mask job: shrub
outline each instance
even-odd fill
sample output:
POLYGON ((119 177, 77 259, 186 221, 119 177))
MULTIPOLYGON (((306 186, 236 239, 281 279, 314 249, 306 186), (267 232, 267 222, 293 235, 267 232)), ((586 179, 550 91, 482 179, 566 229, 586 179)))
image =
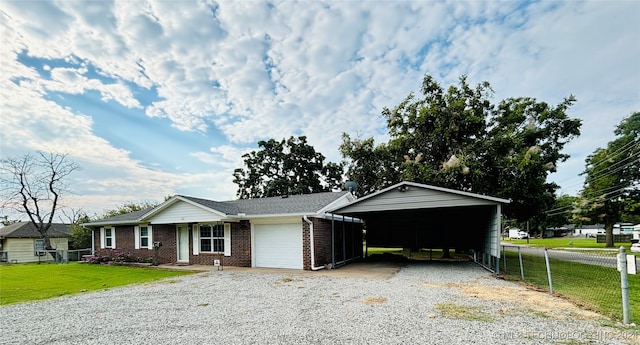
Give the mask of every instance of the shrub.
POLYGON ((87 258, 87 263, 98 264, 110 264, 133 263, 151 263, 153 258, 144 258, 140 256, 135 256, 130 253, 126 253, 122 252, 118 249, 113 249, 109 251, 109 255, 95 255, 87 258))

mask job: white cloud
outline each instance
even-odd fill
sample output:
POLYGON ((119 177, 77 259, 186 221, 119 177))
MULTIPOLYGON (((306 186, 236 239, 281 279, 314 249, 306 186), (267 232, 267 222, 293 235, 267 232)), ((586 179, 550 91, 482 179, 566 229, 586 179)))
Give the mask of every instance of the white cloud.
POLYGON ((380 113, 383 106, 395 107, 410 91, 418 91, 424 74, 433 74, 445 87, 466 73, 473 84, 487 79, 494 86, 497 100, 514 96, 531 96, 555 104, 572 93, 579 99, 569 114, 584 119, 583 136, 566 147, 575 157, 559 167, 558 178, 570 178, 586 155, 613 138, 612 129, 625 115, 640 108, 640 66, 636 62, 640 52, 640 30, 636 24, 639 2, 387 2, 209 2, 126 1, 116 2, 29 2, 29 6, 12 1, 0 3, 3 40, 0 91, 3 151, 53 148, 69 152, 93 167, 85 173, 107 170, 113 178, 95 178, 96 183, 84 183, 95 194, 111 192, 116 199, 135 194, 150 197, 175 191, 205 192, 192 186, 207 186, 210 195, 233 196, 236 190, 230 179, 233 168, 241 166, 246 147, 262 139, 306 135, 313 146, 334 162, 340 159, 338 151, 341 133, 384 140, 385 123, 380 113), (170 172, 167 167, 147 167, 133 157, 143 156, 97 136, 92 114, 61 106, 50 93, 83 95, 90 91, 99 91, 103 102, 112 100, 130 109, 142 109, 155 126, 166 121, 179 131, 194 131, 199 135, 215 137, 216 143, 191 149, 187 155, 211 166, 212 171, 194 174, 177 159, 183 173, 170 172), (20 51, 28 58, 43 58, 51 78, 42 78, 38 71, 16 61, 20 51), (72 66, 59 67, 48 59, 63 59, 72 66), (146 100, 139 95, 146 90, 158 97, 146 100))

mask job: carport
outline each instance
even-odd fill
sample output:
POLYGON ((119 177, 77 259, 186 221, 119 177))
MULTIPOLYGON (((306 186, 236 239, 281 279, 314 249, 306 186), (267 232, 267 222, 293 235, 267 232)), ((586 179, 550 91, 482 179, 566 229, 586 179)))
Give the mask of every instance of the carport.
MULTIPOLYGON (((335 215, 361 219, 365 222, 367 247, 403 248, 415 252, 421 249, 437 249, 463 251, 472 253, 475 261, 491 271, 499 272, 501 208, 502 204, 508 204, 509 200, 450 189, 405 181, 361 198, 345 206, 329 211, 335 215)), ((336 237, 332 242, 336 245, 336 237)))

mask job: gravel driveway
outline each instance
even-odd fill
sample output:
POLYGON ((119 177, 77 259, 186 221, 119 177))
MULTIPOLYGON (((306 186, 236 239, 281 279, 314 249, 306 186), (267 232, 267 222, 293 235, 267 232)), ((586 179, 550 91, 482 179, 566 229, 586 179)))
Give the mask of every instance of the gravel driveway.
POLYGON ((409 264, 390 277, 350 278, 323 272, 236 270, 212 271, 150 283, 70 296, 39 302, 11 305, 0 308, 0 344, 316 344, 627 344, 640 344, 640 336, 637 332, 602 326, 607 321, 596 315, 579 309, 561 299, 525 289, 516 284, 493 278, 488 272, 472 263, 429 262, 409 264))

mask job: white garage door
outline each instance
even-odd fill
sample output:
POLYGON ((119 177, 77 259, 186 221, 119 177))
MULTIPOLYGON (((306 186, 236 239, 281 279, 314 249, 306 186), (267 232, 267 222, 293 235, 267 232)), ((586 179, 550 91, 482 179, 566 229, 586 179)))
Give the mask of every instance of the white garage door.
POLYGON ((299 222, 298 224, 255 224, 254 231, 255 267, 285 268, 303 269, 302 240, 302 226, 299 222))

